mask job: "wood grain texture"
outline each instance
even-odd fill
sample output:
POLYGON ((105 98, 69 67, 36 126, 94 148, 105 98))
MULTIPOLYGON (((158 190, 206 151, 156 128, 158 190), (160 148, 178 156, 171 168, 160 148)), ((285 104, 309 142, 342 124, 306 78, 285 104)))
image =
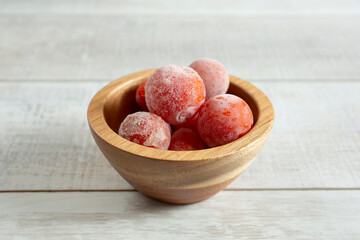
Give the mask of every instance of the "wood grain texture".
MULTIPOLYGON (((21 84, 11 83, 0 83, 0 170, 0 190, 69 189, 132 189, 110 166, 97 148, 91 137, 87 124, 86 117, 87 104, 94 95, 105 83, 25 83, 21 84)), ((275 121, 273 130, 268 141, 253 164, 233 183, 228 187, 229 189, 284 188, 360 188, 360 164, 359 160, 360 152, 360 114, 360 83, 293 83, 273 82, 271 83, 255 83, 271 100, 275 109, 275 121)))
POLYGON ((212 198, 197 204, 182 206, 167 205, 145 197, 136 192, 108 193, 18 193, 0 194, 0 239, 117 239, 121 238, 136 239, 262 239, 357 239, 360 233, 358 226, 360 219, 360 191, 241 191, 237 192, 227 191, 219 194, 212 198))
POLYGON ((336 18, 329 16, 319 18, 297 17, 299 18, 269 17, 242 18, 234 17, 200 17, 196 18, 178 17, 171 18, 163 17, 79 16, 75 15, 65 16, 52 15, 48 16, 4 16, 0 16, 1 39, 0 44, 0 81, 61 81, 84 80, 91 81, 104 80, 109 81, 130 73, 171 63, 186 65, 201 57, 205 56, 217 59, 223 63, 232 74, 247 80, 257 80, 310 81, 314 80, 325 81, 359 80, 360 58, 360 48, 356 43, 360 42, 360 32, 354 29, 360 29, 360 17, 336 18))
POLYGON ((78 0, 75 4, 72 0, 56 1, 34 0, 30 2, 25 0, 17 0, 7 1, 1 0, 1 5, 0 14, 65 14, 88 15, 98 14, 105 15, 148 16, 197 16, 210 15, 214 16, 245 15, 293 15, 301 14, 302 15, 330 15, 335 16, 338 14, 360 14, 360 5, 358 1, 352 0, 343 0, 340 2, 337 0, 330 0, 326 1, 320 0, 289 1, 283 0, 261 0, 257 1, 237 0, 200 0, 196 1, 188 0, 176 1, 158 0, 154 0, 150 2, 144 1, 120 0, 104 0, 100 1, 82 0, 78 0))
POLYGON ((274 104, 276 115, 274 128, 268 142, 250 168, 241 175, 227 190, 202 203, 183 207, 166 205, 147 198, 136 192, 100 193, 0 193, 0 239, 117 239, 121 237, 128 239, 150 238, 159 239, 358 239, 360 222, 359 191, 299 191, 303 188, 360 188, 360 182, 360 107, 359 86, 360 66, 359 1, 353 0, 306 1, 266 0, 255 1, 235 0, 181 1, 154 0, 150 2, 123 0, 86 1, 0 0, 0 190, 103 189, 132 189, 112 168, 98 150, 89 133, 86 120, 86 107, 91 98, 105 83, 125 74, 170 63, 187 65, 198 57, 209 56, 222 61, 232 73, 248 80, 257 80, 256 85, 268 95, 274 104), (235 191, 243 188, 256 189, 290 188, 297 191, 235 191))
POLYGON ((86 118, 87 107, 92 97, 104 84, 46 84, 32 83, 30 84, 0 84, 0 149, 1 189, 48 189, 57 188, 61 185, 60 189, 75 189, 79 187, 78 182, 90 189, 97 185, 95 176, 101 174, 104 181, 110 186, 114 184, 119 188, 131 188, 110 166, 97 148, 90 134, 86 118))

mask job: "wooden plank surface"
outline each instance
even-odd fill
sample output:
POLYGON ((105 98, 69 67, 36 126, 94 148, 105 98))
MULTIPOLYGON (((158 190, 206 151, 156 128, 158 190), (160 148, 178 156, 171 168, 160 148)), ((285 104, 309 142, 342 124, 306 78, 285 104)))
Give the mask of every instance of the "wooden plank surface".
MULTIPOLYGON (((105 83, 78 82, 74 83, 0 83, 0 160, 0 190, 47 190, 70 189, 132 189, 114 170, 104 158, 93 141, 88 129, 86 117, 87 105, 92 97, 105 83)), ((229 186, 230 189, 295 188, 360 188, 360 147, 360 94, 360 83, 315 83, 255 82, 254 84, 264 91, 272 101, 275 109, 275 121, 273 130, 268 141, 258 157, 245 173, 229 186)))
POLYGON ((254 1, 230 0, 168 1, 164 0, 142 1, 119 0, 87 1, 0 0, 0 239, 150 239, 358 239, 360 216, 360 60, 360 2, 355 0, 254 1), (275 125, 269 140, 253 164, 233 183, 224 191, 204 202, 185 206, 168 205, 147 198, 133 190, 109 165, 94 143, 88 129, 86 118, 87 105, 94 93, 108 82, 129 73, 170 63, 187 65, 195 59, 204 56, 215 58, 224 63, 232 74, 252 81, 269 96, 275 107, 275 125), (121 190, 118 192, 15 192, 22 191, 71 190, 121 190))
POLYGON ((0 14, 1 38, 0 43, 0 81, 61 81, 84 80, 88 81, 111 80, 126 74, 171 63, 187 65, 197 58, 208 56, 219 60, 234 74, 248 80, 319 81, 359 81, 360 57, 360 32, 360 17, 351 17, 335 18, 331 15, 320 18, 296 17, 252 17, 248 18, 230 17, 201 17, 197 18, 177 17, 150 17, 55 15, 25 15, 5 16, 0 14))
POLYGON ((93 193, 6 193, 0 194, 0 235, 2 239, 123 239, 240 239, 357 239, 360 233, 359 225, 360 217, 360 191, 224 191, 210 199, 197 204, 181 206, 164 204, 145 197, 136 192, 107 193, 103 192, 93 193))
POLYGON ((161 0, 143 1, 121 0, 105 0, 99 1, 79 0, 75 2, 69 0, 57 1, 35 0, 31 1, 21 0, 3 1, 1 3, 0 14, 76 14, 87 15, 91 14, 136 16, 140 15, 144 16, 165 16, 171 16, 175 15, 188 16, 219 15, 223 16, 236 15, 295 15, 299 14, 304 15, 331 15, 335 16, 339 14, 360 14, 360 3, 355 0, 343 0, 340 2, 337 0, 329 0, 325 1, 321 0, 287 1, 285 0, 260 0, 256 1, 238 0, 202 0, 194 1, 190 0, 174 1, 161 0))

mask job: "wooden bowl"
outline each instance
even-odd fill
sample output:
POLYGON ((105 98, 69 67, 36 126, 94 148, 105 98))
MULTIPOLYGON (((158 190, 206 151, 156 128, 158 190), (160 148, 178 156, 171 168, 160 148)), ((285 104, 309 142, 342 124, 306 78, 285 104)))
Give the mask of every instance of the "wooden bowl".
POLYGON ((135 94, 137 86, 147 77, 151 75, 156 69, 152 69, 130 74, 110 83, 98 92, 91 101, 88 108, 88 120, 91 132, 98 146, 109 162, 125 180, 141 193, 164 202, 179 204, 195 203, 206 199, 216 194, 233 181, 248 167, 263 146, 271 130, 274 118, 274 112, 271 102, 261 91, 251 84, 234 76, 230 76, 230 85, 228 93, 236 95, 245 100, 252 110, 254 117, 254 126, 246 135, 235 141, 225 145, 209 149, 192 151, 174 151, 153 149, 133 143, 121 137, 117 134, 120 124, 127 115, 140 110, 135 101, 135 94))

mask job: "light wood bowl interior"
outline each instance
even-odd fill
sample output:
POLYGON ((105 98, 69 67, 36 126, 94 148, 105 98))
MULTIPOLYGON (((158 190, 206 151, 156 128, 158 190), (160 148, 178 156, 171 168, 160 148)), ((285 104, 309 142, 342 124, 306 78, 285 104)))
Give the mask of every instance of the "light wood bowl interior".
POLYGON ((168 203, 185 204, 201 201, 212 196, 223 189, 245 170, 260 151, 271 130, 274 118, 274 112, 271 102, 261 91, 251 84, 234 76, 230 76, 230 87, 228 92, 244 99, 249 105, 253 112, 254 118, 254 127, 243 137, 231 143, 218 147, 194 151, 175 151, 161 150, 145 147, 128 141, 117 134, 117 130, 125 117, 129 114, 140 110, 135 101, 135 92, 138 85, 156 70, 151 69, 128 75, 110 83, 98 92, 89 104, 88 113, 88 120, 91 132, 98 146, 107 159, 123 178, 139 191, 148 196, 168 203))

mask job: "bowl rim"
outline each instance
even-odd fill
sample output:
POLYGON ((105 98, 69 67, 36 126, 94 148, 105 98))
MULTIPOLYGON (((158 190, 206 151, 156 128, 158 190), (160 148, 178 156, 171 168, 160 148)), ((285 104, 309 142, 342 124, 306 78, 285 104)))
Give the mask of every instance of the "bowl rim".
POLYGON ((240 155, 248 149, 260 142, 261 139, 267 137, 272 127, 274 119, 274 110, 271 102, 263 92, 250 83, 237 77, 230 75, 230 82, 245 90, 254 100, 259 110, 258 118, 252 129, 245 135, 238 139, 230 143, 220 146, 206 149, 190 151, 178 151, 154 149, 131 142, 125 139, 120 136, 110 128, 105 119, 104 112, 104 107, 108 96, 120 88, 140 79, 144 79, 152 74, 157 68, 140 71, 126 75, 109 83, 95 94, 89 104, 87 113, 88 123, 93 133, 112 146, 122 151, 138 156, 155 160, 170 161, 198 161, 215 159, 236 153, 240 155))

